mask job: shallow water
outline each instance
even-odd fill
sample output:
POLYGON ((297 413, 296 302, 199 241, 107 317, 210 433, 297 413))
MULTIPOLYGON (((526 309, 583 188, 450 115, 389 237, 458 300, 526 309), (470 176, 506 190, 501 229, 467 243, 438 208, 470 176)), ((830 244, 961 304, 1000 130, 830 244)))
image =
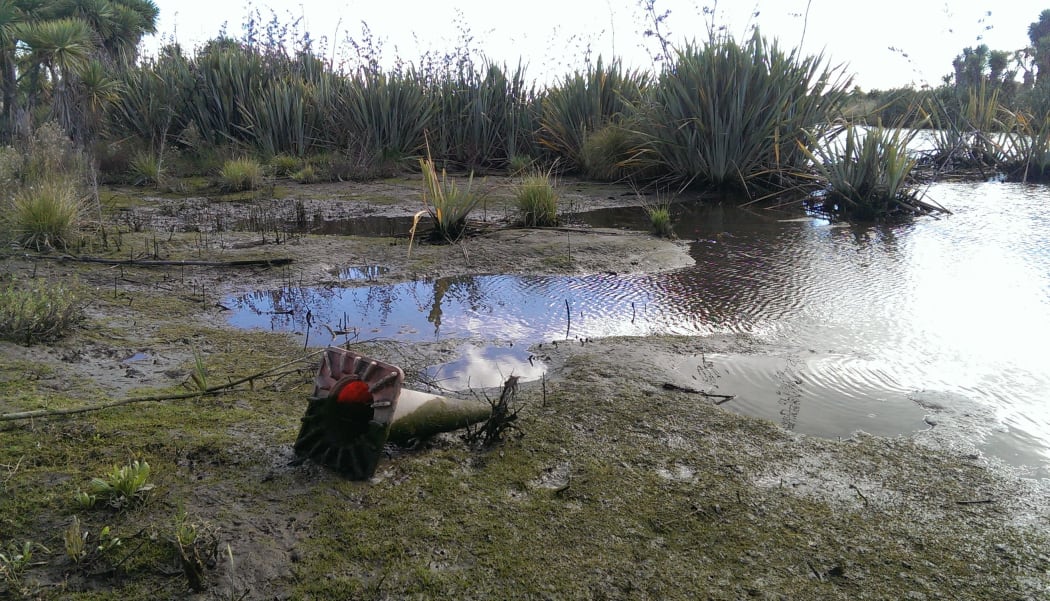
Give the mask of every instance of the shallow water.
MULTIPOLYGON (((1050 476, 1050 360, 1044 350, 1050 334, 1050 190, 1043 186, 944 183, 931 186, 927 194, 954 214, 893 225, 849 226, 721 206, 679 208, 676 229, 680 238, 692 241, 693 267, 657 275, 525 276, 491 275, 332 290, 300 288, 259 292, 232 301, 234 325, 306 332, 305 310, 311 310, 310 329, 318 344, 332 339, 325 326, 345 337, 426 340, 470 339, 457 363, 434 367, 431 374, 449 388, 496 385, 508 374, 539 378, 543 368, 526 350, 534 343, 619 335, 742 333, 761 343, 760 351, 749 355, 682 357, 678 372, 710 389, 737 397, 724 407, 771 419, 798 432, 840 437, 858 429, 881 435, 905 435, 950 423, 964 426, 985 451, 1042 476, 1050 476)), ((575 216, 593 225, 646 228, 644 213, 636 208, 575 216)))

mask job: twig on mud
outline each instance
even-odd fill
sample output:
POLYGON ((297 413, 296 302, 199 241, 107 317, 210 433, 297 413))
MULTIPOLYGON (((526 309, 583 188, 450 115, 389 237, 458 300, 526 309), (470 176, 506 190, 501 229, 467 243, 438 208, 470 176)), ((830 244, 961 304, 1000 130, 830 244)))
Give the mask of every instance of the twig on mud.
POLYGON ((511 412, 510 405, 516 394, 519 376, 509 376, 505 382, 499 399, 495 401, 489 401, 492 408, 491 416, 480 427, 475 430, 468 431, 464 438, 469 444, 479 444, 484 448, 488 448, 501 441, 504 433, 508 430, 517 429, 514 423, 518 416, 521 406, 511 412))
POLYGON ((0 414, 0 422, 85 413, 137 403, 187 399, 222 394, 233 391, 235 387, 245 383, 250 383, 254 386, 254 380, 259 379, 301 361, 309 359, 323 353, 322 349, 297 358, 274 367, 234 380, 222 385, 213 386, 202 390, 185 393, 127 398, 116 401, 83 407, 49 410, 45 409, 12 413, 0 414))
POLYGON ((996 502, 994 498, 989 497, 989 498, 978 499, 974 500, 956 500, 955 503, 961 505, 983 504, 996 502))
POLYGON ((857 486, 853 484, 849 484, 849 488, 853 489, 856 493, 862 500, 865 506, 868 506, 869 504, 868 498, 863 494, 857 486))
POLYGON ((734 399, 736 395, 726 395, 711 393, 701 390, 677 385, 666 381, 662 386, 666 390, 670 390, 684 392, 692 394, 698 394, 708 398, 716 399, 714 404, 720 405, 734 399))
POLYGON ((136 259, 110 259, 95 257, 80 257, 69 255, 35 255, 25 254, 26 259, 33 259, 91 263, 110 265, 153 267, 180 266, 231 267, 266 267, 283 266, 293 263, 295 259, 284 257, 269 259, 250 259, 226 261, 184 260, 158 260, 136 259))

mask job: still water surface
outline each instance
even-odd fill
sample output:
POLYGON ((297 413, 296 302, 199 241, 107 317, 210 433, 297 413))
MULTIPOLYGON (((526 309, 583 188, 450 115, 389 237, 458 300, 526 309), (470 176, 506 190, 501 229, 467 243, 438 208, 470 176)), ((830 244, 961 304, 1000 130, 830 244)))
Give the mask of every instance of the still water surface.
MULTIPOLYGON (((507 374, 537 379, 544 367, 529 356, 529 345, 555 340, 648 334, 743 334, 761 343, 756 354, 681 358, 683 374, 702 372, 719 392, 738 396, 724 407, 770 419, 798 432, 840 437, 858 429, 881 435, 912 434, 954 417, 967 422, 982 449, 1041 477, 1050 474, 1050 188, 1000 183, 944 183, 931 186, 927 194, 954 214, 893 225, 853 226, 721 206, 680 207, 676 220, 678 237, 689 241, 694 267, 653 275, 526 276, 488 275, 336 289, 298 288, 258 292, 231 300, 234 325, 306 332, 308 308, 313 342, 331 341, 330 329, 348 337, 405 340, 466 340, 458 361, 431 369, 448 389, 498 385, 507 374)), ((644 213, 636 208, 577 216, 594 225, 645 228, 644 213)), ((350 279, 369 280, 369 269, 345 272, 350 279)))

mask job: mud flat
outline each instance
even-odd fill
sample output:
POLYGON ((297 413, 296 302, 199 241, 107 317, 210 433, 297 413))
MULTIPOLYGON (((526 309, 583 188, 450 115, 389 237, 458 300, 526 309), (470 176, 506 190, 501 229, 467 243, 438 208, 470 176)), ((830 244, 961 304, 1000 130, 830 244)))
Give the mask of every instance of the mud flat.
MULTIPOLYGON (((405 237, 290 236, 278 242, 258 232, 194 232, 175 229, 122 233, 120 245, 96 252, 113 259, 147 255, 166 261, 293 260, 284 266, 112 265, 43 259, 9 251, 0 261, 4 273, 72 283, 88 302, 86 321, 73 335, 49 346, 0 343, 0 413, 70 409, 122 399, 187 392, 199 356, 211 386, 288 364, 226 394, 134 403, 101 411, 0 422, 0 544, 41 543, 32 563, 0 584, 5 594, 46 599, 112 598, 285 599, 356 598, 665 599, 1042 599, 1050 595, 1050 498, 1044 482, 1025 479, 949 437, 880 438, 860 433, 838 441, 797 435, 765 421, 734 414, 668 368, 677 356, 755 351, 747 337, 643 337, 543 343, 530 350, 549 367, 544 378, 519 385, 519 431, 493 450, 471 449, 454 432, 388 452, 372 481, 352 482, 311 464, 292 465, 292 449, 315 367, 314 358, 292 335, 229 328, 222 296, 291 284, 349 286, 339 269, 379 265, 384 283, 453 274, 653 272, 691 262, 685 244, 622 231, 530 230, 496 227, 451 246, 416 243, 409 254, 405 237), (85 509, 72 500, 92 480, 136 459, 149 461, 154 488, 141 503, 85 509), (64 535, 76 514, 93 544, 107 525, 122 543, 78 566, 64 550, 64 535), (181 526, 194 525, 206 580, 194 592, 172 541, 181 526)), ((456 350, 445 342, 410 343, 362 342, 357 349, 405 368, 410 379, 456 350)), ((594 191, 595 204, 629 198, 594 191)), ((418 200, 388 201, 406 213, 418 200)))

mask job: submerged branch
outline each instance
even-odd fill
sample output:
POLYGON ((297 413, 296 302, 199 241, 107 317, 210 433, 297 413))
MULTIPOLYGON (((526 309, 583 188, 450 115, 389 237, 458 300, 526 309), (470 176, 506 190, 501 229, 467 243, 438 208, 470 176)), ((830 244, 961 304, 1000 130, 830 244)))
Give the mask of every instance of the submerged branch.
POLYGON ((716 399, 715 404, 719 405, 734 399, 736 395, 726 395, 711 393, 698 389, 676 385, 676 384, 666 382, 661 386, 666 390, 670 390, 684 392, 692 394, 698 394, 708 398, 716 399))

